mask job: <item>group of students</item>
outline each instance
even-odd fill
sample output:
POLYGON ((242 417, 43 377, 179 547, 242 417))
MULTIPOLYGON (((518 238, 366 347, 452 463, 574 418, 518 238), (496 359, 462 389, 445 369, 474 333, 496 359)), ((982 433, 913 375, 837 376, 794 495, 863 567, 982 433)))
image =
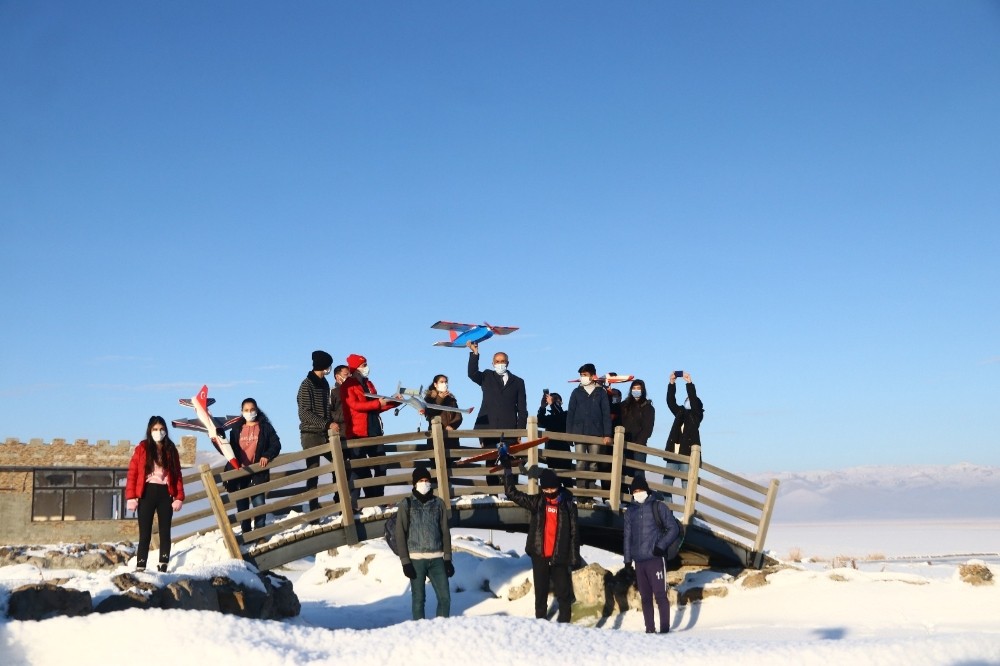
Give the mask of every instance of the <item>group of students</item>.
MULTIPOLYGON (((154 517, 158 522, 160 546, 157 570, 164 573, 167 569, 171 547, 171 528, 173 514, 181 510, 185 495, 178 448, 170 438, 164 418, 155 414, 148 421, 144 439, 137 445, 129 464, 125 487, 126 509, 137 514, 139 530, 136 571, 146 570, 154 517)), ((227 481, 225 485, 228 492, 234 492, 265 483, 270 480, 269 463, 280 454, 281 442, 273 425, 254 398, 245 398, 241 405, 241 416, 230 429, 229 438, 240 466, 259 465, 260 471, 227 481)), ((251 506, 258 507, 264 504, 265 498, 263 492, 236 501, 238 511, 246 511, 251 506)), ((253 529, 259 529, 265 525, 265 513, 252 519, 253 529)), ((241 521, 241 528, 244 533, 251 531, 251 520, 241 521)), ((227 462, 225 470, 234 469, 227 462)))
MULTIPOLYGON (((319 349, 312 354, 312 369, 298 388, 297 399, 302 450, 325 446, 331 429, 343 440, 383 435, 380 413, 399 405, 390 399, 369 397, 376 392, 365 356, 349 354, 346 365, 333 367, 333 356, 319 349), (336 384, 332 389, 326 378, 332 371, 336 384)), ((530 521, 525 550, 532 560, 536 617, 545 618, 550 584, 556 595, 559 622, 569 622, 572 602, 571 568, 579 562, 576 501, 552 468, 560 468, 558 460, 539 474, 540 494, 529 495, 517 489, 507 460, 503 482, 507 498, 529 511, 530 521)), ((185 498, 178 449, 169 436, 164 418, 152 415, 130 462, 125 493, 127 509, 137 513, 139 528, 136 570, 146 569, 154 516, 158 518, 160 538, 158 571, 168 570, 172 514, 180 510, 185 498)), ((430 473, 420 465, 413 472, 413 489, 397 525, 404 574, 411 579, 413 619, 424 618, 425 581, 430 579, 437 595, 437 616, 450 614, 450 594, 446 580, 454 574, 444 502, 432 494, 430 473)), ((579 369, 580 385, 572 392, 568 409, 564 413, 559 395, 545 392, 538 413, 540 425, 549 430, 600 436, 609 444, 613 425, 624 425, 627 440, 645 445, 653 430, 655 411, 641 379, 633 381, 625 401, 614 400, 614 389, 599 386, 594 364, 586 364, 579 369)), ((672 540, 668 526, 677 524, 663 502, 646 502, 648 489, 643 472, 625 467, 632 478, 632 501, 625 517, 625 565, 635 567, 647 631, 653 631, 653 600, 660 609, 661 632, 669 629, 663 542, 672 540)), ((227 482, 227 490, 233 492, 269 481, 268 463, 278 455, 282 444, 272 424, 253 398, 246 398, 229 437, 241 465, 258 464, 260 471, 227 482)), ((524 381, 507 373, 507 354, 497 353, 492 371, 478 371, 478 347, 470 344, 469 377, 483 389, 483 405, 477 427, 492 427, 507 420, 495 406, 500 405, 519 423, 524 417, 524 381)), ((688 373, 671 373, 666 403, 675 417, 666 447, 673 453, 689 456, 693 445, 700 444, 699 427, 705 411, 688 373), (676 403, 676 379, 686 380, 688 396, 683 406, 676 403)), ((425 397, 428 403, 458 407, 445 375, 436 375, 425 397)), ((427 409, 428 420, 441 415, 445 429, 457 429, 461 423, 461 413, 427 409)), ((238 501, 238 512, 263 505, 263 493, 238 501)), ((581 459, 576 468, 582 471, 597 471, 595 464, 581 459)), ((596 453, 599 445, 578 445, 578 452, 596 453)), ((319 455, 306 458, 307 469, 319 466, 319 455)), ((383 496, 383 487, 370 487, 367 496, 383 496)), ((370 475, 384 474, 384 468, 360 468, 370 475)), ((253 530, 264 526, 265 515, 253 519, 253 530)), ((317 489, 318 477, 307 480, 307 490, 317 489)), ((309 500, 310 512, 320 509, 317 497, 309 500)), ((240 524, 244 534, 252 529, 249 519, 240 524)), ((634 453, 628 459, 644 462, 646 455, 634 453)), ((383 455, 382 451, 373 448, 360 455, 383 455)), ((667 462, 677 470, 686 471, 684 464, 667 462)))
MULTIPOLYGON (((573 599, 572 570, 581 563, 576 500, 551 468, 542 469, 538 477, 539 493, 529 494, 517 489, 508 456, 501 456, 504 472, 504 490, 506 497, 529 512, 529 522, 525 550, 531 560, 535 618, 547 618, 549 589, 553 591, 557 604, 557 622, 570 622, 573 599)), ((455 574, 446 508, 443 500, 433 494, 432 476, 426 467, 418 466, 412 474, 413 489, 410 496, 398 502, 395 539, 404 575, 411 580, 411 606, 413 620, 425 619, 426 580, 430 580, 437 600, 436 617, 450 616, 450 590, 448 579, 455 574)), ((669 633, 670 609, 667 596, 666 569, 668 559, 674 555, 670 547, 679 542, 680 525, 664 502, 653 499, 644 474, 637 474, 630 487, 632 499, 624 515, 624 569, 632 574, 639 590, 646 632, 655 634, 654 601, 659 613, 660 633, 669 633)))

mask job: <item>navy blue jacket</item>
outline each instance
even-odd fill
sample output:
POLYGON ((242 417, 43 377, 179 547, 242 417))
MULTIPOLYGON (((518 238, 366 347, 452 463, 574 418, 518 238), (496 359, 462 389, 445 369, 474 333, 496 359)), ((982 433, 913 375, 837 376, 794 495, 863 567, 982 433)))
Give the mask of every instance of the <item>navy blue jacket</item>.
POLYGON ((680 536, 679 527, 666 504, 650 496, 643 504, 633 503, 628 506, 624 518, 624 563, 639 562, 659 557, 653 553, 653 548, 658 547, 664 551, 680 536), (660 520, 658 524, 654 511, 658 512, 660 520))
POLYGON ((612 436, 612 424, 609 398, 606 390, 598 386, 589 394, 582 386, 577 388, 571 393, 567 412, 566 427, 566 433, 598 436, 612 436))

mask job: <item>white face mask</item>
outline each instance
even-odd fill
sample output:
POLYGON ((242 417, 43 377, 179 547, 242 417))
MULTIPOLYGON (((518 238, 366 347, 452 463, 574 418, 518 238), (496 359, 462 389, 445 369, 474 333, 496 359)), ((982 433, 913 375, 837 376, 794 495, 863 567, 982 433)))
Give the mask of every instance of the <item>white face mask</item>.
POLYGON ((592 382, 592 378, 588 376, 581 376, 579 381, 580 385, 585 387, 590 385, 592 382))
POLYGON ((431 490, 431 483, 426 481, 421 481, 416 484, 415 488, 418 493, 424 495, 429 494, 431 490))
POLYGON ((252 422, 256 420, 257 416, 257 411, 247 411, 242 413, 243 416, 247 422, 252 422))
POLYGON ((159 442, 163 441, 166 437, 166 430, 151 430, 151 436, 154 442, 159 442))
POLYGON ((506 374, 507 370, 507 363, 497 363, 493 366, 496 373, 501 375, 506 374))
POLYGON ((633 493, 633 497, 634 501, 640 504, 644 503, 648 496, 647 492, 643 491, 637 491, 633 493))
POLYGON ((439 382, 436 386, 437 391, 442 392, 447 392, 448 388, 448 383, 446 382, 439 382))
POLYGON ((358 368, 358 371, 363 377, 368 378, 370 370, 370 368, 367 364, 358 368))

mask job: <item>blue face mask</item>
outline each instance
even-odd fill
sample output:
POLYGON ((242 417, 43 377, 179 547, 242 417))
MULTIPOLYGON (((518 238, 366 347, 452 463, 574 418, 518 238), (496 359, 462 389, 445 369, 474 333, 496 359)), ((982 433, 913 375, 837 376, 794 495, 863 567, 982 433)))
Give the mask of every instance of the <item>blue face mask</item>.
POLYGON ((630 393, 632 397, 636 399, 640 399, 642 395, 642 391, 640 390, 631 390, 630 393))

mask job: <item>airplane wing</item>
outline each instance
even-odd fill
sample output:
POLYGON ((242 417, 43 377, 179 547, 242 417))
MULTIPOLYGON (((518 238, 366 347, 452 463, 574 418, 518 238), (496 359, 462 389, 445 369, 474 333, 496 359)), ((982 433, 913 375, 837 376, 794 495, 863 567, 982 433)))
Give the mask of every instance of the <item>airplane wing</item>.
MULTIPOLYGON (((171 422, 172 426, 179 429, 191 430, 208 433, 204 423, 199 419, 193 417, 188 419, 176 419, 171 422)), ((215 425, 216 430, 228 430, 237 421, 242 417, 240 416, 226 416, 225 418, 212 416, 212 419, 215 425)), ((215 432, 213 429, 213 437, 215 432)))
POLYGON ((431 328, 443 330, 466 332, 481 325, 475 324, 460 323, 443 321, 439 321, 431 326, 431 328))
POLYGON ((491 330, 498 335, 506 335, 518 330, 519 327, 490 326, 491 330))

